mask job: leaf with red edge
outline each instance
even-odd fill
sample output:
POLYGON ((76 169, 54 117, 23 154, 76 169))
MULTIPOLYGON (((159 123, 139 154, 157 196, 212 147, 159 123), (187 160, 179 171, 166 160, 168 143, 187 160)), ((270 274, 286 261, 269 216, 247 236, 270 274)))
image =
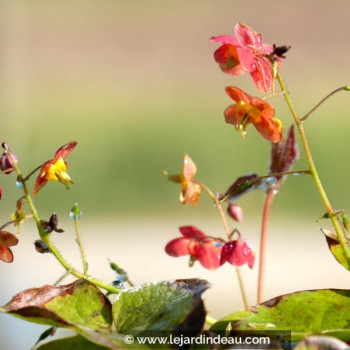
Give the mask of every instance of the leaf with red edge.
POLYGON ((76 329, 82 327, 109 333, 112 321, 111 306, 109 301, 101 291, 94 285, 84 280, 78 280, 70 284, 57 287, 48 285, 38 288, 34 288, 28 289, 18 294, 7 304, 0 308, 1 311, 26 320, 31 322, 50 325, 57 327, 66 327, 76 329))
MULTIPOLYGON (((325 236, 329 249, 333 255, 336 260, 345 268, 350 271, 350 267, 341 245, 340 244, 336 233, 333 232, 325 229, 321 229, 321 230, 325 236)), ((350 249, 350 244, 348 244, 348 248, 350 249)))

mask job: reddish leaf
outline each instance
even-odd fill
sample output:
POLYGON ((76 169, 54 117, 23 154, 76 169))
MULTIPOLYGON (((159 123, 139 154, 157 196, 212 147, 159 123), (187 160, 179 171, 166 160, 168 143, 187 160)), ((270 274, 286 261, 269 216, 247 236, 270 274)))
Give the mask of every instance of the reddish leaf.
POLYGON ((28 289, 16 295, 8 304, 1 308, 1 311, 9 313, 32 322, 59 327, 67 327, 75 329, 82 327, 100 331, 109 331, 112 320, 111 305, 109 301, 101 291, 96 286, 85 280, 80 279, 70 284, 57 287, 48 285, 38 288, 34 288, 28 289))

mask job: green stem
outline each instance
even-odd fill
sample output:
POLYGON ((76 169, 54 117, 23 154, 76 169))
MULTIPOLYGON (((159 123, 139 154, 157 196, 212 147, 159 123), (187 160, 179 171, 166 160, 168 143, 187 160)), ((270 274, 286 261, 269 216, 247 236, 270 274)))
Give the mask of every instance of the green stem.
MULTIPOLYGON (((223 224, 225 228, 226 234, 229 240, 230 240, 231 236, 231 234, 221 203, 211 190, 205 185, 199 181, 195 181, 213 200, 219 211, 223 224)), ((243 301, 244 306, 246 310, 249 310, 249 304, 247 299, 247 295, 245 289, 243 280, 239 266, 235 266, 235 268, 238 280, 243 301)))
POLYGON ((85 276, 84 274, 73 268, 69 264, 63 257, 55 247, 52 243, 49 237, 49 233, 46 232, 42 226, 40 219, 28 190, 26 183, 22 176, 21 172, 12 156, 11 152, 7 152, 14 166, 15 170, 18 176, 18 180, 22 183, 24 194, 37 226, 38 232, 40 237, 43 242, 47 245, 51 252, 62 266, 73 275, 78 278, 83 278, 91 283, 108 291, 111 293, 119 293, 120 289, 115 287, 96 279, 89 276, 85 276))
POLYGON ((348 86, 345 86, 338 88, 333 91, 330 93, 325 97, 313 108, 302 118, 299 120, 303 121, 307 120, 306 119, 310 117, 311 114, 325 102, 325 101, 338 92, 343 91, 349 91, 349 87, 348 86))
POLYGON ((282 91, 286 91, 283 95, 290 110, 292 114, 300 135, 304 150, 309 166, 311 174, 314 180, 315 184, 331 220, 337 235, 338 239, 343 251, 349 265, 350 267, 350 252, 347 246, 341 227, 330 203, 323 187, 313 160, 306 136, 303 126, 302 122, 299 118, 295 110, 291 100, 289 94, 286 89, 284 82, 279 72, 278 72, 276 76, 282 90, 282 91))
POLYGON ((88 275, 87 274, 88 266, 86 259, 85 253, 83 248, 81 236, 79 226, 79 220, 78 215, 74 215, 75 230, 76 232, 78 245, 80 250, 81 255, 83 264, 84 276, 88 275))

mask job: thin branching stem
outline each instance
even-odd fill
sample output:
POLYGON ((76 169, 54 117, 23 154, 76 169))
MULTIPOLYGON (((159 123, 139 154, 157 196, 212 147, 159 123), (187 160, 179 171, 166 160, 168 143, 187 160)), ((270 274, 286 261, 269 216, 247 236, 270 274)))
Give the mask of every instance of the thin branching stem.
POLYGON ((46 244, 50 251, 55 257, 60 264, 64 267, 66 271, 70 271, 71 274, 78 278, 83 278, 91 283, 108 291, 111 293, 119 293, 120 289, 101 281, 91 277, 87 276, 70 266, 70 265, 63 257, 56 248, 51 241, 48 233, 44 229, 42 225, 37 211, 35 207, 32 199, 30 195, 25 181, 18 166, 11 153, 12 152, 8 152, 9 157, 14 165, 15 170, 18 176, 18 181, 20 181, 23 187, 24 194, 34 219, 36 223, 39 235, 42 241, 46 244))
MULTIPOLYGON (((230 240, 231 236, 231 234, 227 220, 220 201, 218 199, 212 191, 205 185, 199 181, 195 181, 209 196, 214 202, 219 211, 223 224, 225 228, 226 234, 229 240, 230 240)), ((235 268, 238 280, 243 301, 244 306, 247 311, 249 309, 249 305, 246 292, 245 289, 243 280, 239 266, 235 266, 235 268)))
MULTIPOLYGON (((299 132, 308 164, 309 164, 310 172, 314 180, 315 184, 331 220, 337 235, 338 239, 343 251, 345 258, 350 266, 350 253, 349 249, 346 244, 346 240, 343 234, 342 229, 337 217, 334 213, 333 209, 324 189, 320 179, 315 165, 312 156, 311 152, 304 129, 303 124, 301 120, 298 116, 295 110, 288 92, 283 95, 294 119, 294 120, 299 132)), ((279 72, 278 72, 276 77, 280 85, 282 91, 287 91, 283 80, 279 72)))
POLYGON ((259 305, 263 300, 264 274, 265 272, 266 252, 266 247, 267 231, 269 214, 272 201, 274 197, 277 192, 274 188, 271 188, 267 191, 266 196, 264 208, 261 228, 260 249, 259 262, 258 285, 257 299, 259 305))
POLYGON ((88 266, 86 259, 85 253, 83 248, 82 239, 80 232, 79 223, 79 219, 78 215, 74 215, 74 221, 76 234, 77 238, 77 242, 79 247, 82 259, 83 264, 84 276, 88 275, 87 274, 88 266))
POLYGON ((348 86, 344 86, 339 88, 338 88, 333 91, 323 98, 320 102, 316 104, 316 106, 309 111, 305 116, 300 119, 300 121, 304 121, 310 117, 313 112, 317 109, 328 99, 335 94, 341 91, 349 91, 349 87, 348 86))

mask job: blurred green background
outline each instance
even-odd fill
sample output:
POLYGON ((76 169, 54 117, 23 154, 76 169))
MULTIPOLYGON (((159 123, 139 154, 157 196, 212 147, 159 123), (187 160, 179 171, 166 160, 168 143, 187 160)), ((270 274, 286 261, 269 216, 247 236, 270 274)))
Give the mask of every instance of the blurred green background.
MULTIPOLYGON (((178 173, 182 166, 182 156, 186 151, 197 164, 198 178, 214 191, 224 191, 237 177, 254 172, 262 175, 268 173, 270 145, 250 126, 245 139, 223 120, 223 110, 232 102, 224 93, 224 86, 236 85, 254 95, 261 96, 248 75, 234 78, 223 74, 214 61, 213 54, 218 45, 208 40, 213 35, 232 34, 236 22, 242 22, 261 33, 265 42, 293 46, 282 66, 282 72, 298 112, 303 115, 331 90, 350 83, 349 45, 350 31, 349 21, 350 3, 345 0, 308 1, 234 0, 143 0, 123 1, 119 0, 33 1, 1 0, 0 5, 0 85, 1 141, 7 141, 19 158, 22 171, 26 174, 43 162, 52 158, 58 147, 74 139, 80 143, 68 159, 69 173, 76 183, 67 192, 60 183, 49 183, 34 200, 43 218, 56 211, 64 224, 72 205, 78 201, 84 212, 86 244, 92 254, 106 260, 114 229, 120 234, 113 238, 128 256, 123 263, 127 265, 144 260, 154 261, 150 271, 142 271, 144 280, 168 277, 159 261, 165 258, 161 247, 177 234, 177 226, 194 223, 205 231, 209 228, 222 233, 221 224, 209 200, 203 199, 194 210, 178 203, 179 186, 168 182, 161 172, 178 173), (141 258, 133 249, 141 249, 146 244, 141 258)), ((335 208, 349 209, 349 117, 350 99, 346 93, 340 93, 330 100, 304 124, 322 181, 335 208)), ((307 177, 289 177, 274 202, 271 220, 280 228, 290 233, 288 245, 293 243, 292 237, 302 237, 309 222, 316 238, 320 238, 315 220, 325 212, 311 179, 307 177)), ((10 267, 1 265, 2 305, 21 288, 52 282, 53 271, 49 272, 50 281, 34 271, 50 258, 37 257, 31 248, 23 246, 23 256, 14 248, 16 262, 10 267), (33 273, 27 272, 28 260, 32 263, 33 273), (20 272, 26 275, 27 280, 16 276, 20 272), (15 288, 9 282, 9 277, 17 283, 15 288)), ((252 240, 258 245, 259 224, 264 197, 262 191, 248 195, 240 201, 245 213, 245 222, 240 226, 257 237, 252 240)), ((1 220, 6 221, 13 210, 20 191, 14 186, 15 176, 2 176, 3 198, 0 203, 1 220)), ((288 129, 292 121, 282 98, 276 97, 270 101, 276 107, 276 114, 288 129)), ((174 260, 171 266, 174 276, 177 268, 185 270, 186 262, 174 260)), ((37 238, 30 226, 26 238, 30 244, 37 238)), ((306 169, 303 153, 295 169, 306 169)), ((310 258, 315 272, 319 267, 318 258, 310 258)), ((287 292, 273 285, 270 297, 276 292, 287 292)), ((0 321, 8 322, 9 316, 0 315, 0 321)), ((318 252, 314 245, 306 254, 318 252)), ((194 274, 201 276, 206 273, 199 269, 194 274)), ((302 246, 298 239, 294 252, 302 246)), ((320 247, 327 254, 323 240, 320 247)), ((137 264, 130 268, 137 274, 137 264)), ((17 349, 12 343, 6 349, 17 349)), ((311 289, 314 284, 300 286, 311 289)), ((294 255, 292 260, 305 258, 294 255)))

